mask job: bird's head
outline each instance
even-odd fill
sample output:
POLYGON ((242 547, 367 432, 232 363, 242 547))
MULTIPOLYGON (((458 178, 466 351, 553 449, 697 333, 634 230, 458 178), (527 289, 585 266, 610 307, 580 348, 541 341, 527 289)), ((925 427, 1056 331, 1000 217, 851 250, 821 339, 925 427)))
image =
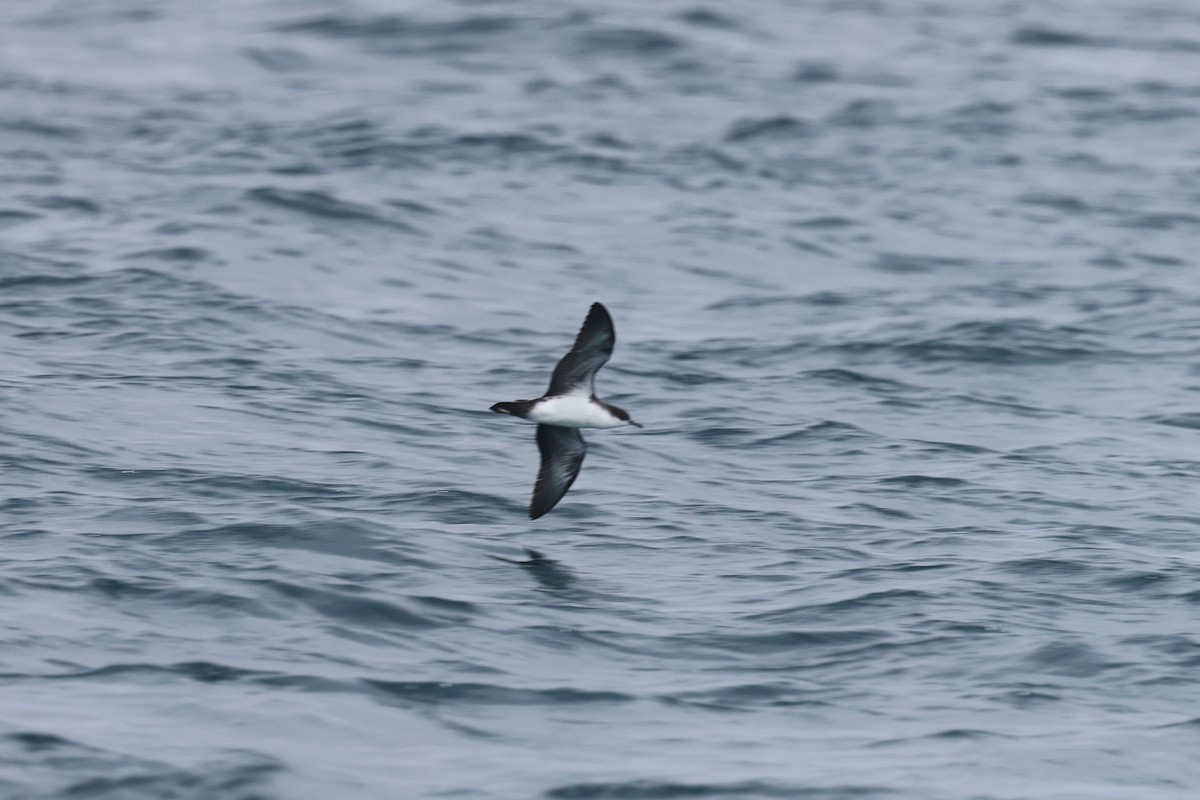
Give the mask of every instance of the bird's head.
POLYGON ((633 421, 628 413, 622 409, 614 406, 609 406, 609 408, 614 415, 619 419, 625 422, 626 424, 634 426, 640 429, 644 427, 639 423, 633 421))

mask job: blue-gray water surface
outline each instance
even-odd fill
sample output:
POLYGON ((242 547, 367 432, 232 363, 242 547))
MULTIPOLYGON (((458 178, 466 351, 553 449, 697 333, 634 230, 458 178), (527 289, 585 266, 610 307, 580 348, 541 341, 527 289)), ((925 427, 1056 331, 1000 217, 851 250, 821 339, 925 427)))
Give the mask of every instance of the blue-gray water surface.
POLYGON ((0 798, 230 800, 404 799, 1195 800, 1200 783, 1200 300, 1200 8, 1188 0, 975 0, 971 2, 516 0, 11 0, 0 14, 0 798), (537 396, 594 300, 612 309, 619 342, 597 388, 647 428, 588 432, 591 450, 576 486, 550 515, 530 523, 526 511, 538 460, 530 424, 489 413, 492 402, 537 396))

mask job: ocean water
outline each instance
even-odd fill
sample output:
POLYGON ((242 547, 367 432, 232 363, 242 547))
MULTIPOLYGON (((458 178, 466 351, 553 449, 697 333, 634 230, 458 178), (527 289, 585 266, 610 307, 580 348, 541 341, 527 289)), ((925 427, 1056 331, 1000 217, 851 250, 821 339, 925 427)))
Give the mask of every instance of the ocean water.
POLYGON ((0 12, 0 798, 230 800, 802 798, 812 800, 1193 800, 1200 791, 1200 138, 1200 8, 1186 0, 637 2, 308 0, 13 0, 0 12), (493 402, 538 395, 594 300, 613 311, 619 343, 598 389, 647 428, 587 433, 591 449, 577 484, 553 513, 533 523, 525 515, 538 460, 530 425, 487 412, 493 402))

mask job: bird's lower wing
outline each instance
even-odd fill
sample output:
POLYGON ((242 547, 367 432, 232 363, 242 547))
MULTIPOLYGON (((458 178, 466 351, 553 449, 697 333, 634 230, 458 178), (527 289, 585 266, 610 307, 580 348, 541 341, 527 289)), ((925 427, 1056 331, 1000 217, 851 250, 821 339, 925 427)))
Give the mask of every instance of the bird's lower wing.
POLYGON ((530 519, 537 519, 553 509, 575 481, 586 453, 586 443, 578 429, 547 425, 538 425, 536 437, 541 457, 539 473, 534 489, 530 509, 530 519))

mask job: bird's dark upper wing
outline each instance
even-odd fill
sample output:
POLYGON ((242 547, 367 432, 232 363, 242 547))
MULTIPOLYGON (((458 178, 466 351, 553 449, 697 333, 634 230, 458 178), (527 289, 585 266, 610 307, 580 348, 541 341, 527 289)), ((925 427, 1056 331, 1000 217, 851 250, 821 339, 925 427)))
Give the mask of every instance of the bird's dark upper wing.
POLYGON ((536 519, 547 513, 561 500, 577 477, 586 452, 586 443, 578 429, 556 426, 538 425, 536 437, 541 457, 539 473, 534 489, 530 509, 530 519, 536 519))
POLYGON ((594 394, 594 375, 610 358, 615 342, 615 331, 611 315, 601 303, 593 303, 570 352, 561 359, 554 370, 546 395, 579 394, 589 396, 594 394))

